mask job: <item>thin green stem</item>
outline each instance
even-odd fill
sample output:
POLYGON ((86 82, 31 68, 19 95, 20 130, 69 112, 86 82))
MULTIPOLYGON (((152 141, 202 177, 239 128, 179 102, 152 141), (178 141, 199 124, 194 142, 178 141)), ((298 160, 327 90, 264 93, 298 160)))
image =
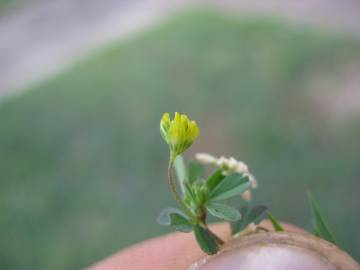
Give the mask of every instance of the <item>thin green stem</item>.
POLYGON ((176 188, 176 184, 172 174, 172 170, 173 158, 170 158, 168 168, 168 183, 171 191, 174 197, 182 211, 191 219, 193 219, 194 216, 190 209, 186 206, 182 199, 180 195, 177 191, 176 188))

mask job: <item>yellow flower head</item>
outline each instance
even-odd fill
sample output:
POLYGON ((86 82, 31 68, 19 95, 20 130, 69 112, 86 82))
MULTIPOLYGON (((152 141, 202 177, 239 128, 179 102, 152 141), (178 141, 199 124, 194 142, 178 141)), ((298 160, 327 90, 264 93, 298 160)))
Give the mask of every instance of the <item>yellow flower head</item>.
POLYGON ((191 121, 186 115, 182 114, 182 115, 176 112, 175 115, 174 120, 171 121, 169 113, 165 113, 162 118, 160 122, 160 132, 162 136, 169 146, 170 148, 171 154, 173 158, 185 151, 189 147, 190 147, 194 140, 198 137, 199 133, 199 129, 195 121, 191 121))

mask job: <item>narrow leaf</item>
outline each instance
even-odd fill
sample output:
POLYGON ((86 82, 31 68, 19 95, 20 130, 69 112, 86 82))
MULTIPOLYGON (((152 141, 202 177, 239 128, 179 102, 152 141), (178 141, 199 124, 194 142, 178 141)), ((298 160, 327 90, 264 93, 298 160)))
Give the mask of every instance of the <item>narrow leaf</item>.
POLYGON ((247 221, 249 223, 247 224, 252 223, 258 224, 261 220, 265 218, 268 211, 268 209, 266 206, 262 205, 258 205, 254 207, 253 207, 249 213, 247 217, 247 221))
POLYGON ((176 230, 183 232, 190 232, 192 229, 192 225, 182 212, 178 209, 171 207, 170 207, 161 211, 161 212, 158 218, 157 217, 157 222, 161 225, 167 226, 171 226, 176 230))
POLYGON ((209 189, 209 191, 211 191, 226 177, 222 174, 222 170, 217 170, 208 178, 207 182, 206 182, 209 189))
POLYGON ((322 217, 319 207, 310 193, 308 193, 308 200, 312 211, 313 219, 313 223, 314 231, 315 235, 335 244, 336 242, 335 238, 331 232, 330 231, 323 218, 322 217))
POLYGON ((246 206, 241 207, 240 210, 241 215, 241 219, 235 222, 231 222, 231 229, 232 235, 236 234, 246 228, 246 227, 249 223, 247 221, 247 217, 250 210, 249 206, 246 205, 246 206))
POLYGON ((281 225, 274 216, 273 216, 269 213, 268 212, 268 217, 272 224, 275 231, 284 231, 283 227, 281 225))
POLYGON ((241 231, 247 227, 250 223, 254 223, 257 224, 261 222, 266 216, 268 209, 266 206, 262 205, 257 205, 250 209, 247 205, 239 209, 242 216, 242 218, 238 221, 231 223, 232 233, 233 234, 235 234, 241 231))
POLYGON ((203 177, 204 173, 204 169, 202 165, 199 163, 195 161, 190 161, 189 164, 189 173, 188 178, 190 183, 192 183, 199 179, 203 177))
POLYGON ((240 212, 236 209, 230 206, 224 204, 212 202, 211 201, 207 207, 207 210, 214 216, 225 220, 232 221, 236 221, 240 219, 242 217, 241 216, 240 212))
POLYGON ((250 184, 248 176, 241 175, 236 173, 237 174, 232 174, 225 177, 213 190, 210 195, 211 200, 220 200, 227 199, 234 196, 244 192, 246 190, 250 187, 250 184))
POLYGON ((196 239, 199 245, 204 252, 210 255, 216 254, 218 252, 219 248, 219 247, 216 240, 207 229, 205 229, 198 225, 195 225, 194 227, 194 231, 196 239))
POLYGON ((187 178, 187 173, 185 164, 182 155, 178 155, 175 160, 174 163, 174 167, 176 174, 177 178, 179 181, 182 192, 183 194, 185 191, 184 184, 187 178))

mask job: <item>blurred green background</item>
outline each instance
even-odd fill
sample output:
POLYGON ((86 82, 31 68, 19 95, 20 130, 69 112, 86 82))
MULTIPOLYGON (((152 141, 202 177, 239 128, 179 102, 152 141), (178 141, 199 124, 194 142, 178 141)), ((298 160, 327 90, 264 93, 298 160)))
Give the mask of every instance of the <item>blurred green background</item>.
POLYGON ((357 236, 360 225, 358 190, 360 186, 360 114, 349 111, 339 92, 349 70, 358 68, 360 61, 360 41, 354 38, 293 26, 271 19, 241 19, 210 11, 193 11, 183 13, 163 24, 122 43, 112 45, 60 75, 20 95, 1 102, 0 110, 0 269, 79 269, 136 242, 168 232, 167 228, 157 225, 155 220, 161 209, 174 204, 166 184, 167 147, 159 136, 159 121, 163 112, 182 112, 197 120, 203 133, 187 154, 188 158, 197 152, 209 152, 216 155, 231 155, 246 162, 259 181, 259 188, 255 193, 255 202, 268 204, 278 218, 310 229, 310 211, 306 201, 306 191, 311 190, 318 201, 341 246, 355 258, 360 260, 360 243, 357 236))
MULTIPOLYGON (((0 14, 7 11, 12 9, 16 7, 24 5, 24 4, 28 2, 25 0, 0 0, 0 14)), ((38 0, 31 0, 31 4, 32 3, 38 0)))

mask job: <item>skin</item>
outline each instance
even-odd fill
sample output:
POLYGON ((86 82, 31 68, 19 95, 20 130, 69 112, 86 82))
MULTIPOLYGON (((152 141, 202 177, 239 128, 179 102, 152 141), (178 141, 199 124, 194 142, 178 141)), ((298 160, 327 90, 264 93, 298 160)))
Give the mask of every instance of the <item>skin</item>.
MULTIPOLYGON (((186 269, 194 262, 205 256, 205 255, 198 246, 192 233, 173 233, 167 235, 145 241, 121 251, 104 260, 97 263, 88 269, 91 270, 137 270, 141 269, 158 270, 182 270, 186 269)), ((226 242, 231 239, 230 228, 228 224, 221 223, 210 226, 212 231, 214 232, 226 242)), ((288 231, 304 232, 304 231, 294 226, 287 224, 283 224, 284 229, 288 231)), ((272 227, 269 222, 265 221, 260 225, 267 228, 272 231, 272 227)))

